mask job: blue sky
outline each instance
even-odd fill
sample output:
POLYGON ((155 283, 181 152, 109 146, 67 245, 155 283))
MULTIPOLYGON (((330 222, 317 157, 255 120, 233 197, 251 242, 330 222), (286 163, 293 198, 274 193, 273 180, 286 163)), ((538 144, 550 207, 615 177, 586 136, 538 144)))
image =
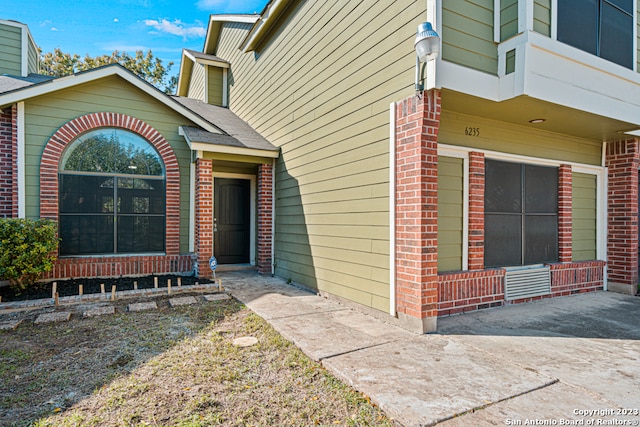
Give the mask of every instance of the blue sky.
POLYGON ((209 15, 217 13, 260 13, 269 0, 50 0, 1 0, 0 19, 14 20, 27 24, 37 44, 45 53, 58 47, 65 52, 94 56, 111 53, 115 49, 132 53, 140 49, 145 51, 151 49, 154 55, 162 59, 164 64, 173 61, 172 75, 178 71, 182 47, 202 51, 209 15))

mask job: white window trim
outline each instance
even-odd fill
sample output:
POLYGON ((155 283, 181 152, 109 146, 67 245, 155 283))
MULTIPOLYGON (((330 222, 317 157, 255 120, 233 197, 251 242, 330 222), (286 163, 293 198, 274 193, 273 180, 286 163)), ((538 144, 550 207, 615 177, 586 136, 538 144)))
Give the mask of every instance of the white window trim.
MULTIPOLYGON (((215 190, 215 179, 218 178, 243 179, 250 181, 250 265, 255 266, 256 264, 256 216, 257 212, 256 201, 256 176, 248 174, 225 173, 219 172, 213 172, 212 186, 215 190)), ((215 201, 215 193, 213 196, 215 201)))
POLYGON ((26 185, 25 180, 26 178, 25 165, 25 105, 24 101, 17 102, 17 150, 17 178, 18 212, 18 218, 26 218, 26 185))

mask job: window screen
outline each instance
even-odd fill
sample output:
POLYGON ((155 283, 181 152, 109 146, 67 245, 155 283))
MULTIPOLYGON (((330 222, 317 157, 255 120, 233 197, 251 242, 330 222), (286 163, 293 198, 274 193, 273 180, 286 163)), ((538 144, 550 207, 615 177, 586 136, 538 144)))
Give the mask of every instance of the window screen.
POLYGON ((558 174, 556 168, 497 161, 486 159, 485 164, 485 266, 490 267, 534 264, 557 261, 558 255, 558 236, 557 223, 558 201, 558 174))
POLYGON ((60 255, 83 255, 98 254, 163 252, 165 245, 165 180, 163 164, 159 155, 149 143, 134 133, 119 129, 100 129, 83 135, 71 144, 64 153, 59 174, 60 255))
POLYGON ((633 0, 558 0, 557 18, 557 39, 560 41, 613 62, 631 69, 633 68, 633 0))

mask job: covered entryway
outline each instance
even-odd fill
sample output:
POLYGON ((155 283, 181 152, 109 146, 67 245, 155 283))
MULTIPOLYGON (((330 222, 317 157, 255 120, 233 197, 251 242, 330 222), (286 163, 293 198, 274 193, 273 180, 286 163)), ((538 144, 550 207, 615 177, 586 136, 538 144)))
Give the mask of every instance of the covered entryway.
POLYGON ((245 264, 250 262, 251 232, 251 221, 250 180, 244 179, 222 178, 214 178, 214 254, 220 264, 245 264))

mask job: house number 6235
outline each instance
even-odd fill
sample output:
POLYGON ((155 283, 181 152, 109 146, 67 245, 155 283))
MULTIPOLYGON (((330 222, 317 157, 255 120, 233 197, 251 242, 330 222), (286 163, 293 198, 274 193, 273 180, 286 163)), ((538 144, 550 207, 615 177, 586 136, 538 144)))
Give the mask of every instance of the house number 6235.
POLYGON ((466 136, 479 137, 480 135, 480 128, 478 127, 465 127, 465 134, 466 136))

